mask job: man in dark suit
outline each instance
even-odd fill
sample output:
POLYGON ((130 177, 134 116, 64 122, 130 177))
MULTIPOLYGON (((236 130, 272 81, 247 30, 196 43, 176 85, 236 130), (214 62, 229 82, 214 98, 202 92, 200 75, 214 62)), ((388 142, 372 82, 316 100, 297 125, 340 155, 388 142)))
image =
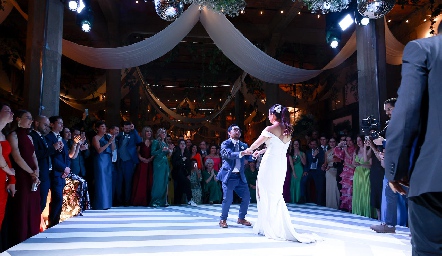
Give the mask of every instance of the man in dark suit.
POLYGON ((198 152, 201 156, 202 160, 203 159, 211 152, 208 152, 207 147, 207 145, 205 141, 201 141, 199 145, 199 149, 198 152))
POLYGON ((50 173, 51 185, 51 201, 49 207, 49 227, 55 226, 59 223, 63 200, 63 189, 65 185, 65 178, 69 175, 70 171, 70 163, 69 150, 67 146, 67 141, 63 139, 60 135, 60 133, 63 129, 63 119, 59 116, 53 116, 49 118, 51 130, 45 137, 45 138, 49 146, 58 143, 59 143, 60 147, 51 157, 52 167, 52 172, 50 173))
POLYGON ((315 203, 318 205, 325 206, 325 169, 321 168, 324 163, 325 152, 318 146, 316 140, 311 140, 309 144, 310 150, 306 150, 306 164, 304 167, 304 172, 303 177, 301 181, 301 195, 304 191, 305 198, 310 200, 312 199, 309 195, 309 183, 314 182, 315 186, 315 190, 316 198, 315 203))
POLYGON ((45 116, 38 116, 34 121, 34 129, 29 133, 32 138, 39 167, 39 178, 41 182, 40 186, 40 190, 41 202, 40 200, 41 211, 43 212, 46 206, 48 193, 51 186, 50 172, 52 172, 51 155, 53 155, 61 148, 61 144, 57 142, 53 144, 48 144, 44 136, 50 132, 50 124, 49 119, 45 116))
POLYGON ((252 157, 249 155, 245 155, 244 151, 248 148, 247 144, 240 141, 241 131, 237 125, 233 124, 228 127, 228 133, 230 138, 222 142, 220 151, 222 159, 222 165, 216 178, 222 182, 223 195, 222 212, 220 219, 219 226, 226 229, 228 226, 226 222, 231 204, 233 200, 233 191, 235 191, 242 200, 240 206, 237 223, 247 226, 251 226, 251 223, 245 219, 250 201, 250 194, 244 171, 244 160, 252 161, 252 157))
POLYGON ((116 204, 122 204, 125 206, 129 206, 131 197, 132 189, 132 180, 136 165, 139 163, 138 155, 137 150, 137 146, 142 140, 138 133, 134 128, 133 124, 129 121, 125 121, 123 124, 123 130, 116 138, 117 143, 118 157, 118 168, 116 182, 116 204))
MULTIPOLYGON (((442 36, 435 36, 428 38, 420 39, 409 42, 404 49, 402 69, 402 79, 395 108, 388 126, 384 164, 387 178, 393 191, 405 194, 405 192, 400 184, 405 183, 404 178, 409 176, 409 224, 412 237, 411 241, 413 255, 442 255, 442 160, 441 156, 442 150, 442 143, 440 143, 442 107, 439 100, 442 96, 442 36), (417 137, 417 146, 413 147, 414 142, 417 137)), ((442 34, 442 26, 439 26, 438 35, 442 34)))

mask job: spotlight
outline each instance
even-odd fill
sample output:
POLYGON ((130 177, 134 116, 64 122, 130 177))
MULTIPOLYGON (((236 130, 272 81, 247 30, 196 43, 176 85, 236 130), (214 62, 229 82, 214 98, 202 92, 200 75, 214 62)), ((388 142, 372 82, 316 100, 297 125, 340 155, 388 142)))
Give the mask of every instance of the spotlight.
POLYGON ((69 10, 74 11, 76 11, 78 8, 80 4, 79 2, 81 1, 78 0, 70 0, 67 2, 69 10))
POLYGON ((79 4, 77 9, 77 13, 81 13, 82 11, 86 6, 84 2, 82 1, 84 0, 79 0, 79 4))
POLYGON ((353 22, 353 20, 350 14, 346 14, 348 15, 345 15, 343 19, 338 23, 342 31, 345 31, 353 22))
POLYGON ((90 32, 91 28, 91 23, 89 21, 85 20, 83 20, 81 24, 81 29, 85 32, 90 32))
POLYGON ((84 32, 90 32, 93 25, 93 19, 94 21, 93 13, 90 7, 87 7, 82 13, 78 13, 76 17, 76 22, 81 28, 84 32))
POLYGON ((335 27, 331 27, 327 29, 326 34, 326 41, 330 46, 332 48, 337 48, 339 44, 341 37, 341 31, 335 27))
POLYGON ((339 42, 337 38, 332 38, 330 43, 330 47, 334 49, 338 47, 337 46, 339 45, 339 42))
POLYGON ((368 17, 362 16, 357 10, 354 12, 355 18, 355 22, 358 26, 359 25, 365 26, 369 24, 370 19, 368 17))

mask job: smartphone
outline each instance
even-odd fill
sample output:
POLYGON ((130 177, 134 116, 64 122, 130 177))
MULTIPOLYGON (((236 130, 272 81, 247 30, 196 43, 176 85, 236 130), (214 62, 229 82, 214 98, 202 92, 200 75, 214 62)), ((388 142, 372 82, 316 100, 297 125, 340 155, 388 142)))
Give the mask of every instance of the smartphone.
POLYGON ((88 109, 86 109, 84 110, 86 117, 88 114, 88 109))
POLYGON ((369 141, 370 139, 370 137, 369 136, 365 136, 365 141, 369 141))

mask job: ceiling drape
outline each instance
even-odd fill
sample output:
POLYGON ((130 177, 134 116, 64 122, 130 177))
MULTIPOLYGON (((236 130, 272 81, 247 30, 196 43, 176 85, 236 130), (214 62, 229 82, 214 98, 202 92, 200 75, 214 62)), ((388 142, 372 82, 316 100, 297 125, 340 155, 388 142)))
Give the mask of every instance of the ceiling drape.
MULTIPOLYGON (((140 42, 127 46, 112 48, 96 48, 79 45, 63 39, 63 55, 87 66, 106 69, 120 69, 142 65, 152 61, 162 56, 175 47, 190 31, 199 19, 214 42, 232 62, 251 75, 263 81, 276 84, 287 84, 300 82, 308 80, 318 75, 324 70, 336 67, 353 54, 356 49, 355 37, 354 33, 339 53, 321 70, 308 70, 296 68, 282 63, 266 54, 256 47, 236 29, 226 17, 206 8, 199 9, 198 5, 190 5, 188 9, 176 20, 167 27, 155 35, 140 42)), ((387 63, 397 65, 401 63, 401 57, 404 46, 394 38, 387 25, 385 28, 386 38, 387 63)), ((28 17, 13 0, 9 0, 23 16, 28 17)))

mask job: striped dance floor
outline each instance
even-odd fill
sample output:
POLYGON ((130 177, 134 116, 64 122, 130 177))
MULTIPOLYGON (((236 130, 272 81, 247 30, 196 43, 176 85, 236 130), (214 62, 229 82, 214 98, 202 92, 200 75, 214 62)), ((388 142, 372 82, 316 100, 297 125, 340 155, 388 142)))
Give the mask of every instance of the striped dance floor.
MULTIPOLYGON (((251 227, 247 227, 236 224, 239 205, 232 205, 228 222, 230 228, 224 229, 218 227, 221 205, 179 206, 172 206, 165 208, 126 207, 114 208, 104 211, 86 211, 83 216, 74 217, 33 237, 1 254, 16 256, 28 255, 33 256, 108 255, 177 255, 208 256, 223 255, 227 256, 240 255, 281 255, 356 256, 364 255, 387 256, 412 255, 408 228, 398 227, 395 234, 377 234, 368 227, 379 222, 371 219, 311 204, 298 205, 288 204, 289 209, 295 229, 300 233, 315 233, 324 240, 313 244, 304 244, 293 242, 272 240, 254 234, 251 227)), ((247 219, 253 223, 258 215, 256 205, 252 204, 249 208, 247 219)))

